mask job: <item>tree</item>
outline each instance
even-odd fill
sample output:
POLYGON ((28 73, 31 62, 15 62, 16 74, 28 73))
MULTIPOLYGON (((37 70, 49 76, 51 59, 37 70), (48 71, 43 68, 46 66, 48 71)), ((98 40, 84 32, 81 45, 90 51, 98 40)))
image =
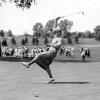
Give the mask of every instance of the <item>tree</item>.
POLYGON ((33 46, 35 43, 35 37, 33 35, 32 42, 33 46))
POLYGON ((45 38, 43 37, 48 36, 47 32, 45 28, 46 27, 42 27, 40 31, 41 37, 45 38))
POLYGON ((0 30, 0 36, 3 37, 5 36, 5 34, 4 30, 0 30))
POLYGON ((80 38, 82 33, 81 32, 77 32, 77 31, 73 33, 71 34, 73 34, 75 39, 75 43, 78 44, 79 42, 79 38, 80 38))
POLYGON ((78 36, 75 36, 75 43, 78 44, 78 36))
POLYGON ((2 57, 2 53, 1 42, 0 43, 0 57, 2 57))
POLYGON ((12 45, 16 45, 16 41, 11 30, 8 30, 7 34, 9 38, 12 45))
POLYGON ((94 28, 95 38, 96 40, 100 40, 100 25, 99 25, 94 28))
POLYGON ((84 36, 87 38, 92 38, 92 33, 88 30, 87 29, 84 33, 84 36))
POLYGON ((61 20, 59 24, 59 26, 62 31, 65 30, 70 31, 72 26, 73 26, 73 22, 66 19, 65 20, 61 20))
POLYGON ((46 46, 49 42, 48 37, 47 39, 47 35, 46 37, 45 35, 44 42, 46 46))
POLYGON ((50 20, 46 23, 45 27, 47 31, 52 31, 54 27, 55 22, 53 21, 55 20, 50 20))
POLYGON ((23 38, 21 41, 22 46, 23 45, 25 45, 25 40, 23 38))
POLYGON ((29 35, 26 31, 24 34, 25 38, 26 37, 30 36, 30 33, 29 35))
POLYGON ((46 23, 45 28, 47 34, 45 34, 52 38, 53 34, 53 32, 55 24, 55 20, 50 20, 46 23))
POLYGON ((38 45, 39 44, 39 40, 36 36, 35 40, 35 44, 38 45))
POLYGON ((73 22, 66 19, 65 20, 61 20, 59 23, 59 27, 63 32, 62 36, 63 35, 67 37, 69 37, 70 33, 69 35, 70 32, 68 31, 70 31, 72 26, 73 26, 73 22))
POLYGON ((2 42, 2 46, 7 46, 7 42, 5 38, 4 40, 5 33, 4 30, 0 30, 0 36, 2 37, 1 44, 2 42))
POLYGON ((24 39, 26 45, 28 43, 28 39, 26 35, 24 39))
POLYGON ((35 36, 33 36, 32 41, 33 46, 34 45, 38 45, 39 43, 39 41, 37 37, 35 36))
POLYGON ((16 41, 14 37, 12 37, 11 40, 12 45, 16 45, 16 41))
POLYGON ((70 44, 72 44, 72 40, 69 36, 67 39, 67 42, 70 44))
POLYGON ((11 30, 10 29, 7 33, 8 37, 12 37, 13 35, 11 30))
POLYGON ((40 31, 43 26, 42 27, 42 23, 36 23, 33 27, 34 34, 36 37, 40 37, 41 36, 40 31))
POLYGON ((24 45, 26 45, 28 43, 28 39, 29 38, 26 37, 22 38, 21 44, 24 45))
POLYGON ((93 37, 94 34, 90 32, 89 31, 88 38, 93 38, 94 36, 93 37))
POLYGON ((3 39, 2 44, 2 46, 7 46, 7 40, 5 39, 3 39))
POLYGON ((36 4, 37 6, 36 0, 1 0, 0 3, 1 7, 3 4, 4 3, 5 3, 9 2, 15 4, 16 7, 19 8, 23 8, 21 9, 27 8, 28 10, 31 6, 33 1, 35 6, 36 4))

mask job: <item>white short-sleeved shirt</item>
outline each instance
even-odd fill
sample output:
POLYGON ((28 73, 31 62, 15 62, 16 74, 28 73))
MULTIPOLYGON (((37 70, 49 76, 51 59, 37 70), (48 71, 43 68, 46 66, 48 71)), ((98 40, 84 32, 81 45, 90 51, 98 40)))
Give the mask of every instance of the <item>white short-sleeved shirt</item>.
POLYGON ((52 39, 52 40, 51 44, 54 45, 50 47, 49 50, 56 51, 54 50, 59 49, 62 43, 62 39, 60 38, 56 38, 52 39))

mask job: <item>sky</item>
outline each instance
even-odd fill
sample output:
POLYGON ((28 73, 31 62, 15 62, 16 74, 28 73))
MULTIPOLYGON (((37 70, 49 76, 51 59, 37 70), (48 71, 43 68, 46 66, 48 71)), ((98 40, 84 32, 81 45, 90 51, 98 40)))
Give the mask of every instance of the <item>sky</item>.
POLYGON ((100 0, 36 0, 37 4, 38 5, 32 5, 30 9, 25 9, 23 12, 23 10, 19 8, 15 8, 17 7, 13 5, 15 4, 8 3, 8 2, 1 7, 0 8, 0 30, 2 29, 6 31, 10 29, 11 31, 12 29, 13 34, 17 35, 21 35, 25 33, 26 31, 29 34, 33 34, 32 27, 33 29, 33 25, 37 22, 41 22, 44 26, 45 25, 47 21, 55 18, 59 16, 66 16, 68 17, 66 17, 60 20, 62 20, 67 19, 71 21, 73 21, 73 25, 71 29, 71 31, 84 32, 88 30, 92 32, 93 32, 93 29, 98 25, 100 25, 100 0), (84 16, 80 13, 79 15, 78 12, 84 12, 84 16), (70 16, 67 15, 72 15, 70 16))

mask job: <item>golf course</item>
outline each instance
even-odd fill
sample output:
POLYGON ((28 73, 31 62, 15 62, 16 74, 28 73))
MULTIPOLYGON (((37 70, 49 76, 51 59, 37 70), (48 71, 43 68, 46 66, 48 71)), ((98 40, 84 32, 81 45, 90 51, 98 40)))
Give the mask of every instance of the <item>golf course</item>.
POLYGON ((87 43, 87 45, 84 43, 83 45, 90 48, 91 52, 91 56, 90 58, 86 58, 86 61, 84 62, 81 61, 81 57, 79 52, 79 48, 78 48, 80 44, 76 46, 77 45, 73 46, 74 48, 74 53, 73 57, 60 56, 58 55, 54 60, 50 67, 53 75, 55 79, 55 82, 50 84, 48 84, 49 79, 47 73, 36 64, 34 64, 29 68, 24 68, 26 67, 21 64, 21 61, 14 61, 12 58, 12 61, 6 60, 0 60, 0 100, 100 100, 100 47, 99 42, 95 44, 91 44, 92 40, 91 42, 87 43))

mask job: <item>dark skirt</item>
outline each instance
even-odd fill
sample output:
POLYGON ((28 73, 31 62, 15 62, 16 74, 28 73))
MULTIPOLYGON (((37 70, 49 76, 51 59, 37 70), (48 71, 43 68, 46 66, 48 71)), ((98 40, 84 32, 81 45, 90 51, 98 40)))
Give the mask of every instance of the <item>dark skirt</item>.
POLYGON ((50 65, 55 57, 57 53, 58 52, 53 51, 51 52, 49 52, 45 54, 39 56, 36 62, 39 66, 45 70, 49 68, 50 65))

